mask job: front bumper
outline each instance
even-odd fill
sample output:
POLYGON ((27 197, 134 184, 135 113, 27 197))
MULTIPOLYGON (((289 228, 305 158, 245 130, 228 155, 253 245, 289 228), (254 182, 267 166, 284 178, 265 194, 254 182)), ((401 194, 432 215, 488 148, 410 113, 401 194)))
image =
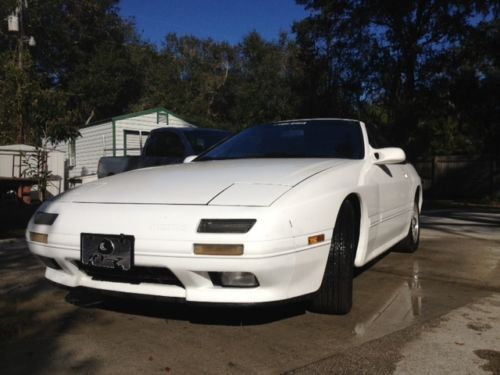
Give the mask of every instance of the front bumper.
POLYGON ((54 259, 62 269, 47 268, 46 277, 54 282, 70 287, 85 287, 111 291, 155 296, 180 298, 195 302, 232 303, 257 303, 284 300, 315 292, 320 286, 327 260, 332 229, 327 228, 318 232, 326 235, 324 243, 308 245, 308 236, 319 233, 310 229, 298 231, 294 226, 287 211, 265 207, 175 206, 125 204, 94 204, 62 203, 57 201, 45 203, 40 210, 60 214, 52 226, 34 224, 33 219, 28 226, 28 231, 48 234, 48 244, 30 241, 27 235, 29 249, 35 254, 54 259), (174 274, 182 286, 150 283, 113 282, 95 279, 77 267, 77 263, 80 259, 80 235, 82 233, 132 234, 135 238, 134 261, 135 266, 166 268, 174 274), (201 218, 254 218, 258 221, 247 234, 224 234, 198 233, 197 228, 201 218), (254 288, 223 287, 215 285, 210 278, 209 272, 250 272, 256 276, 259 286, 254 288), (193 243, 204 244, 243 244, 245 254, 238 256, 194 255, 193 243))
MULTIPOLYGON (((79 268, 77 263, 81 257, 78 250, 41 244, 28 241, 29 248, 35 254, 54 259, 61 269, 47 267, 45 275, 51 281, 69 287, 85 287, 116 292, 185 299, 192 302, 227 303, 256 303, 280 301, 312 293, 319 288, 325 267, 329 249, 329 243, 325 242, 318 245, 286 251, 268 256, 236 257, 147 255, 140 252, 135 253, 135 266, 167 268, 175 275, 182 285, 169 285, 146 282, 137 283, 106 281, 95 279, 79 268), (251 272, 258 278, 259 286, 252 288, 222 287, 213 284, 208 272, 251 272)), ((271 241, 268 246, 273 246, 271 241)))

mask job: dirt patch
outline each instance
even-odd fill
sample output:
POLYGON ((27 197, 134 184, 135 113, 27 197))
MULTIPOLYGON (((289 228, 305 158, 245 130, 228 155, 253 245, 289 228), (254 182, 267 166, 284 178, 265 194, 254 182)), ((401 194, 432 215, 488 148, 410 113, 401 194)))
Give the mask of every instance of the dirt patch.
POLYGON ((475 322, 477 323, 468 323, 467 326, 468 328, 479 332, 483 332, 488 330, 492 328, 493 327, 489 324, 485 323, 479 323, 475 322))
POLYGON ((475 350, 474 352, 478 357, 487 361, 487 363, 481 366, 481 368, 492 373, 496 375, 500 374, 500 352, 493 350, 475 350))

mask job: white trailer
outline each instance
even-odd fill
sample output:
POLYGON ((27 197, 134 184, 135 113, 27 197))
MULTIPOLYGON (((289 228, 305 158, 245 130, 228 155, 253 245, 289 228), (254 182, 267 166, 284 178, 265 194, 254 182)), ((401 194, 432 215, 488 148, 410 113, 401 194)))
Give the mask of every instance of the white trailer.
POLYGON ((164 126, 185 127, 194 127, 194 126, 163 107, 158 107, 152 109, 114 117, 108 120, 86 126, 80 129, 80 136, 71 142, 65 142, 55 145, 56 149, 64 152, 68 161, 70 182, 83 183, 91 181, 97 178, 97 168, 99 159, 104 156, 116 156, 139 155, 142 147, 151 130, 164 126))
POLYGON ((46 165, 42 167, 39 155, 40 150, 33 146, 21 144, 8 145, 0 146, 0 190, 3 198, 16 195, 26 203, 30 203, 33 190, 38 190, 38 175, 42 169, 50 172, 47 179, 47 189, 48 197, 57 195, 64 191, 65 182, 64 153, 56 150, 46 149, 41 150, 47 153, 46 165))

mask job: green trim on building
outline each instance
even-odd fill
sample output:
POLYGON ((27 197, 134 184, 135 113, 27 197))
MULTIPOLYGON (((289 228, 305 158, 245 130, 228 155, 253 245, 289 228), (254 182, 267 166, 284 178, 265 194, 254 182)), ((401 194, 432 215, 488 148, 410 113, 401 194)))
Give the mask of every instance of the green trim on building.
POLYGON ((86 128, 94 126, 103 125, 110 122, 114 122, 128 119, 145 115, 156 113, 157 117, 157 124, 159 124, 159 114, 167 114, 167 125, 169 125, 169 114, 189 123, 191 123, 189 120, 174 113, 170 111, 163 107, 158 107, 150 109, 146 110, 118 116, 113 117, 95 122, 85 126, 82 126, 80 129, 86 128))
POLYGON ((157 124, 159 120, 159 112, 161 112, 172 115, 181 119, 183 118, 179 116, 163 107, 157 107, 150 109, 146 110, 132 113, 113 117, 112 120, 116 121, 123 120, 131 118, 150 114, 155 113, 157 114, 157 124))
POLYGON ((127 132, 124 128, 123 133, 123 156, 127 156, 127 132))
POLYGON ((116 124, 114 118, 112 121, 112 138, 113 152, 113 156, 116 156, 116 124))

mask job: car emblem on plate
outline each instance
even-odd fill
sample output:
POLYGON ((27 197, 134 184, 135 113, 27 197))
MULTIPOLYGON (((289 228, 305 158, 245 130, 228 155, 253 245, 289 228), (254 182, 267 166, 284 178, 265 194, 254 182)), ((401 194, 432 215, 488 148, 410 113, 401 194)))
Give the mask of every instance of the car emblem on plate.
POLYGON ((99 243, 98 248, 99 253, 104 254, 110 254, 114 251, 115 247, 114 243, 110 240, 108 239, 104 239, 99 243))

